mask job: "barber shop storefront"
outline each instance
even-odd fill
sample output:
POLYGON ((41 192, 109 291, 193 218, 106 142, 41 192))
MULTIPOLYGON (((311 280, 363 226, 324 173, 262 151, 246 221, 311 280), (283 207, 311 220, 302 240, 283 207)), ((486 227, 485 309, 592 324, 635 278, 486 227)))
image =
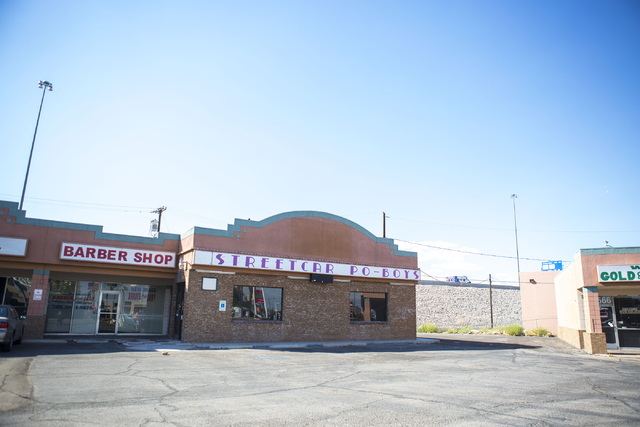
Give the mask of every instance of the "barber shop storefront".
POLYGON ((66 280, 51 280, 45 322, 45 333, 96 334, 168 334, 169 320, 169 306, 171 294, 171 286, 164 286, 66 280))
POLYGON ((0 201, 0 292, 5 303, 13 305, 24 319, 26 338, 66 335, 161 335, 192 342, 329 341, 415 339, 415 286, 420 278, 416 253, 399 250, 392 239, 379 238, 352 221, 327 213, 311 211, 288 212, 257 221, 237 219, 224 230, 195 227, 182 235, 161 233, 155 238, 104 233, 100 226, 27 218, 25 211, 17 210, 17 203, 0 201))
POLYGON ((177 271, 177 253, 179 246, 179 235, 162 234, 157 238, 132 236, 104 233, 99 226, 26 218, 24 211, 17 210, 14 203, 0 201, 0 288, 4 303, 13 305, 21 316, 25 317, 25 337, 37 338, 49 335, 169 335, 170 331, 172 293, 177 271))

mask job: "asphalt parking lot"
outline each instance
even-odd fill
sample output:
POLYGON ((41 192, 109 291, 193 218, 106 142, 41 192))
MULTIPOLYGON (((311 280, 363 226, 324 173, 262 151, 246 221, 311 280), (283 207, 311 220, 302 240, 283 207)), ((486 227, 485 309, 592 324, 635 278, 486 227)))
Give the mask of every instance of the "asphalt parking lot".
POLYGON ((201 346, 166 349, 164 345, 128 346, 116 341, 88 342, 26 342, 7 353, 0 354, 0 425, 31 426, 230 426, 297 425, 320 426, 369 425, 411 425, 607 426, 640 425, 640 357, 613 357, 588 355, 555 338, 437 335, 419 334, 439 341, 426 341, 329 347, 313 346, 212 349, 201 346))

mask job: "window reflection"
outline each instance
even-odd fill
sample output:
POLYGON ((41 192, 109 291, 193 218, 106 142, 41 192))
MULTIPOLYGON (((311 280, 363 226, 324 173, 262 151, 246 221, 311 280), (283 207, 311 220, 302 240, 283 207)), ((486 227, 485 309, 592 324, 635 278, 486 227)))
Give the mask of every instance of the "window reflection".
POLYGON ((627 296, 625 297, 615 297, 614 299, 616 311, 618 328, 640 328, 640 297, 627 296))
POLYGON ((387 293, 360 292, 350 292, 350 321, 377 322, 387 322, 387 293))
POLYGON ((29 299, 31 284, 31 279, 14 277, 0 277, 0 304, 4 304, 13 306, 20 316, 26 316, 29 299))
POLYGON ((50 280, 50 286, 45 324, 45 332, 52 333, 70 333, 71 320, 73 309, 73 304, 75 293, 75 282, 64 280, 50 280))
POLYGON ((282 288, 255 287, 245 286, 234 286, 232 316, 233 318, 251 320, 282 320, 282 288))
POLYGON ((121 293, 120 307, 119 326, 118 332, 123 333, 162 333, 164 314, 165 292, 164 286, 159 288, 155 286, 145 285, 127 285, 123 284, 120 289, 121 293))
POLYGON ((162 334, 168 325, 165 311, 168 312, 167 287, 162 286, 59 280, 50 280, 45 326, 45 333, 63 333, 86 334, 103 333, 133 333, 162 334))
POLYGON ((71 333, 78 334, 86 334, 95 333, 97 312, 97 300, 99 287, 99 283, 84 281, 77 282, 74 299, 73 316, 73 320, 71 329, 71 333))

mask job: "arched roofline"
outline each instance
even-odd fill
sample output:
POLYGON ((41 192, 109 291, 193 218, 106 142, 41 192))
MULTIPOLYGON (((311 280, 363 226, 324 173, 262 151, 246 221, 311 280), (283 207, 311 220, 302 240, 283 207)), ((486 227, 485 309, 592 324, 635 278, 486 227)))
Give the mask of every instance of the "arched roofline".
POLYGON ((414 257, 417 258, 417 253, 408 251, 399 250, 393 239, 377 237, 366 229, 358 224, 348 219, 329 213, 317 211, 291 211, 277 214, 259 221, 256 221, 236 218, 233 224, 229 224, 226 230, 215 229, 200 227, 194 227, 180 237, 185 238, 193 234, 197 234, 224 237, 234 237, 234 233, 242 233, 241 227, 261 228, 271 224, 285 219, 298 218, 324 218, 342 223, 362 233, 376 243, 386 244, 393 254, 400 256, 414 257))

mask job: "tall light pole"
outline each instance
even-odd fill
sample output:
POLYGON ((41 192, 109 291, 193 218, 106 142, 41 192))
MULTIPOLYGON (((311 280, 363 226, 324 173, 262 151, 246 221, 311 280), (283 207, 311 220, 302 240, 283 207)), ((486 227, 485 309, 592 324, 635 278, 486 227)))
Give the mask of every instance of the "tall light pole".
POLYGON ((53 86, 50 82, 40 80, 38 86, 38 87, 43 89, 43 93, 37 120, 31 149, 24 183, 19 209, 22 210, 26 189, 32 157, 38 128, 39 121, 43 104, 43 103, 47 88, 51 91, 53 86))
POLYGON ((515 231, 516 251, 517 256, 518 278, 518 284, 520 288, 520 275, 519 254, 518 243, 517 226, 516 215, 516 211, 515 198, 516 200, 517 196, 515 193, 510 196, 513 201, 514 215, 514 227, 515 231))

